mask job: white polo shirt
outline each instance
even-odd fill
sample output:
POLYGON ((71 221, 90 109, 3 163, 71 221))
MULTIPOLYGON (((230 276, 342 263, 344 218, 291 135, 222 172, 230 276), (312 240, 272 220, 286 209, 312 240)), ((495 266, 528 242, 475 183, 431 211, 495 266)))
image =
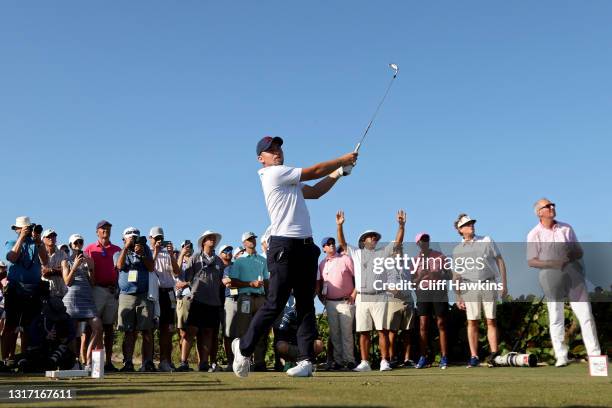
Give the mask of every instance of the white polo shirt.
POLYGON ((500 254, 499 250, 495 242, 488 236, 481 236, 475 235, 471 241, 463 241, 454 248, 453 255, 455 270, 463 279, 474 282, 485 280, 498 280, 500 275, 497 263, 497 258, 500 254), (470 258, 474 261, 469 262, 469 268, 463 266, 465 270, 459 272, 457 266, 461 267, 461 263, 470 258), (461 258, 465 259, 462 262, 457 260, 461 258))
POLYGON ((536 259, 543 261, 556 260, 565 258, 572 246, 564 245, 564 243, 577 243, 578 239, 572 227, 566 223, 556 221, 552 229, 545 228, 540 222, 528 233, 527 240, 527 260, 536 259))
POLYGON ((270 231, 270 236, 280 236, 292 238, 306 238, 312 236, 312 232, 309 214, 302 191, 303 184, 300 180, 302 169, 279 165, 264 167, 258 171, 261 181, 266 205, 271 222, 270 231))
POLYGON ((383 282, 394 281, 388 276, 390 271, 378 275, 373 272, 374 266, 374 258, 380 258, 385 259, 393 256, 395 242, 389 242, 386 246, 372 250, 361 248, 357 248, 350 245, 346 249, 348 255, 352 258, 354 266, 354 270, 355 286, 360 293, 373 293, 377 291, 374 288, 374 280, 380 280, 383 282))

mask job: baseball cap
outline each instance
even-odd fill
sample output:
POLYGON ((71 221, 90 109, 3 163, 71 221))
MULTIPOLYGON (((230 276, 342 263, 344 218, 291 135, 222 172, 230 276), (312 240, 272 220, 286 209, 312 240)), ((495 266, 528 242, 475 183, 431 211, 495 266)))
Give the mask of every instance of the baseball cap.
POLYGON ((154 238, 160 236, 164 236, 164 232, 162 227, 157 226, 150 228, 149 236, 154 238))
POLYGON ((327 244, 329 240, 333 240, 335 244, 335 239, 333 237, 327 236, 329 237, 324 237, 321 241, 321 247, 323 247, 327 244))
POLYGON ((418 243, 424 236, 428 236, 426 237, 430 238, 430 235, 426 232, 419 232, 415 237, 415 243, 418 243))
POLYGON ((457 223, 457 228, 462 228, 460 227, 464 226, 469 223, 476 223, 476 221, 475 219, 471 219, 468 215, 466 215, 462 217, 461 218, 457 223))
POLYGON ((71 246, 75 241, 80 240, 84 241, 84 238, 79 234, 72 234, 69 238, 69 242, 71 246))
POLYGON ((253 238, 251 237, 257 238, 257 235, 253 232, 245 232, 242 234, 241 241, 249 240, 247 239, 253 238))
POLYGON ((5 263, 2 261, 0 261, 0 267, 7 267, 6 263, 5 263))
POLYGON ((219 252, 220 253, 228 251, 231 253, 233 252, 233 247, 230 245, 225 244, 220 247, 219 252))
POLYGON ((123 232, 122 236, 125 238, 125 237, 134 236, 140 236, 140 232, 137 228, 133 227, 127 227, 123 232))
POLYGON ((45 238, 53 234, 55 234, 57 237, 57 233, 52 229, 48 229, 42 232, 42 238, 45 238))
POLYGON ((107 225, 112 227, 112 224, 106 220, 102 220, 98 222, 96 226, 96 230, 103 227, 107 225))
POLYGON ((18 228, 23 228, 32 225, 30 218, 27 216, 21 216, 16 218, 15 224, 13 224, 10 228, 14 230, 18 228))
POLYGON ((234 247, 232 254, 233 257, 235 257, 239 252, 244 251, 244 248, 240 246, 239 246, 235 248, 234 247))
POLYGON ((257 143, 256 151, 258 156, 264 151, 265 151, 270 148, 270 147, 273 143, 277 143, 281 147, 283 143, 283 139, 279 137, 265 136, 257 143))

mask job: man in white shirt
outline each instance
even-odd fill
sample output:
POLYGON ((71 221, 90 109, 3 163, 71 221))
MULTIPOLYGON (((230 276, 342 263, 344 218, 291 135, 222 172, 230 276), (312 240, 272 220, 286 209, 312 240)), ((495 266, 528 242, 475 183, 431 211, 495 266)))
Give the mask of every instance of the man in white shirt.
MULTIPOLYGON (((371 338, 370 333, 373 329, 377 330, 379 338, 379 347, 381 355, 380 371, 387 371, 391 370, 390 360, 389 321, 386 317, 389 311, 388 301, 392 296, 384 290, 378 290, 375 280, 397 281, 391 276, 382 276, 374 270, 374 263, 378 260, 392 257, 401 253, 405 230, 406 214, 401 209, 397 214, 398 229, 395 240, 384 247, 377 249, 377 245, 381 238, 381 234, 375 231, 369 230, 361 234, 358 241, 358 248, 347 245, 343 229, 345 219, 343 211, 339 211, 336 216, 338 244, 342 247, 353 261, 354 267, 355 285, 357 289, 356 306, 356 331, 360 333, 359 343, 360 347, 361 362, 353 371, 364 372, 370 371, 369 357, 371 338)), ((397 270, 387 270, 387 273, 396 273, 397 270)))
POLYGON ((601 351, 597 336, 595 321, 592 314, 584 278, 584 273, 580 261, 584 254, 573 229, 570 225, 556 220, 556 205, 547 199, 543 197, 534 204, 534 212, 540 221, 529 233, 527 237, 527 258, 529 266, 540 270, 539 279, 547 299, 547 306, 549 317, 550 333, 556 360, 556 367, 562 367, 568 364, 568 348, 564 340, 565 336, 564 309, 565 298, 569 297, 571 307, 579 322, 585 347, 589 356, 599 356, 601 351))
MULTIPOLYGON (((460 214, 454 224, 457 231, 462 238, 462 242, 453 249, 454 271, 455 278, 466 283, 478 284, 501 283, 502 288, 501 293, 503 298, 507 293, 507 280, 505 263, 495 242, 488 236, 480 236, 475 234, 475 219, 471 219, 467 214, 460 214)), ((466 311, 468 326, 468 340, 470 351, 470 358, 468 362, 468 367, 478 367, 480 363, 478 356, 478 341, 479 323, 482 316, 480 311, 484 310, 487 326, 487 335, 490 351, 487 361, 488 366, 493 367, 495 358, 498 354, 498 334, 496 320, 497 291, 493 289, 476 289, 463 291, 457 290, 457 304, 460 309, 466 311)))
POLYGON ((260 338, 268 335, 271 326, 284 309, 292 289, 295 297, 298 329, 297 336, 299 352, 297 366, 287 371, 289 376, 311 376, 314 359, 314 342, 317 336, 314 302, 316 278, 320 250, 313 242, 309 213, 304 199, 318 199, 330 190, 344 172, 340 169, 345 166, 352 166, 356 163, 357 153, 350 153, 333 160, 323 162, 307 168, 292 168, 284 165, 283 140, 279 137, 266 136, 259 141, 256 148, 258 160, 263 166, 258 172, 261 181, 267 208, 271 220, 269 246, 267 253, 267 264, 270 275, 268 296, 265 303, 254 316, 246 333, 232 342, 232 350, 234 354, 233 370, 237 376, 246 377, 249 372, 250 359, 260 338), (304 181, 323 179, 313 186, 305 185, 304 181))

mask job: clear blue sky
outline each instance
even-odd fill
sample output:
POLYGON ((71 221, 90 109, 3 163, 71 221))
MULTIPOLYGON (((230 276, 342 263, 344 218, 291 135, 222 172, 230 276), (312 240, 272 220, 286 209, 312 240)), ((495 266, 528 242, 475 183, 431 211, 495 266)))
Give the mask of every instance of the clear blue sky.
POLYGON ((346 211, 348 238, 354 242, 362 229, 376 228, 389 240, 395 232, 394 212, 401 207, 408 212, 408 238, 423 229, 431 233, 434 240, 451 241, 459 239, 451 224, 461 210, 478 219, 478 232, 491 234, 497 241, 522 241, 536 221, 530 206, 543 194, 557 203, 559 218, 573 224, 581 241, 609 241, 612 237, 609 184, 612 119, 612 1, 451 1, 428 2, 318 1, 255 1, 3 2, 0 11, 0 131, 2 142, 2 197, 0 201, 0 240, 13 239, 9 227, 20 214, 57 230, 62 241, 76 231, 93 241, 96 222, 103 217, 114 223, 113 239, 118 242, 121 230, 131 224, 147 232, 152 225, 163 225, 170 240, 195 239, 205 228, 221 231, 224 242, 236 244, 243 230, 262 233, 269 223, 256 170, 255 142, 265 134, 285 137, 286 165, 307 166, 352 150, 390 79, 389 62, 396 62, 402 70, 364 146, 355 172, 319 202, 309 202, 315 239, 334 232, 334 212, 341 207, 346 211))

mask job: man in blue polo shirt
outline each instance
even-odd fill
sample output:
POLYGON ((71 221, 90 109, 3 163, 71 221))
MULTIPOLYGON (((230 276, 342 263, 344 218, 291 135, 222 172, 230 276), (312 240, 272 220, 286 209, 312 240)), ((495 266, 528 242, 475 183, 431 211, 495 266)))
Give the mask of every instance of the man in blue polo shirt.
MULTIPOLYGON (((268 282, 269 276, 266 259, 256 253, 257 244, 256 241, 257 236, 252 232, 245 232, 242 236, 242 240, 246 253, 235 261, 229 273, 231 280, 231 285, 238 288, 237 334, 239 337, 245 334, 255 313, 265 304, 265 288, 268 282)), ((267 348, 267 336, 262 336, 257 343, 254 353, 254 371, 266 371, 265 356, 267 348)))
POLYGON ((44 245, 41 239, 42 228, 38 228, 30 222, 30 217, 17 217, 15 224, 11 227, 18 235, 17 240, 8 241, 5 246, 6 254, 6 259, 9 263, 7 275, 9 283, 5 293, 5 306, 6 320, 1 340, 2 358, 6 360, 14 356, 18 332, 21 332, 21 347, 24 351, 27 346, 27 338, 26 331, 22 328, 27 328, 35 317, 40 313, 41 307, 39 284, 40 285, 42 267, 46 267, 48 260, 48 256, 44 245))
POLYGON ((124 332, 124 338, 122 347, 124 362, 124 367, 119 371, 124 372, 133 372, 134 368, 132 360, 136 337, 136 330, 142 334, 142 363, 141 371, 156 371, 153 361, 153 348, 152 335, 154 311, 154 302, 148 299, 149 274, 154 271, 154 263, 151 252, 146 243, 146 238, 140 236, 140 231, 133 227, 129 227, 124 230, 123 235, 124 246, 120 253, 114 253, 114 261, 119 274, 119 285, 120 293, 119 298, 118 329, 124 332))

